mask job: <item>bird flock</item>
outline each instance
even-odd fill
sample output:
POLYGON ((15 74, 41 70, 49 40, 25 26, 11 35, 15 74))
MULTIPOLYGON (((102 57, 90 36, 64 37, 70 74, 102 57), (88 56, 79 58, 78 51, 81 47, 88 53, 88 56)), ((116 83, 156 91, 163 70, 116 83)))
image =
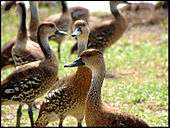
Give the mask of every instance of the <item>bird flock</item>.
POLYGON ((61 13, 54 15, 48 17, 41 22, 39 18, 39 12, 38 1, 29 1, 30 7, 30 19, 28 29, 27 28, 26 22, 28 15, 25 4, 21 1, 11 1, 5 3, 4 10, 8 11, 15 5, 18 19, 17 35, 3 46, 1 50, 1 70, 10 66, 15 67, 15 71, 1 81, 1 93, 0 93, 2 105, 7 105, 15 103, 19 104, 17 111, 16 127, 20 127, 20 121, 22 117, 22 106, 27 103, 28 107, 28 111, 31 127, 46 127, 51 122, 59 119, 59 127, 62 127, 64 119, 68 116, 72 116, 76 118, 78 127, 82 127, 82 122, 84 118, 87 127, 93 127, 101 126, 108 127, 150 127, 147 123, 137 117, 124 112, 119 112, 112 107, 103 102, 101 96, 102 86, 106 71, 105 67, 105 63, 103 55, 106 48, 108 48, 119 39, 120 39, 127 27, 126 20, 116 7, 122 3, 130 4, 125 1, 109 1, 112 18, 101 20, 90 16, 88 9, 79 6, 70 8, 68 8, 66 1, 60 1, 61 7, 61 13), (77 67, 74 73, 66 74, 64 78, 59 78, 60 74, 58 72, 59 68, 58 68, 60 59, 62 55, 60 49, 63 39, 69 35, 77 42, 73 46, 70 51, 71 54, 76 53, 78 58, 70 64, 62 65, 66 68, 77 67), (33 118, 33 107, 35 107, 35 100, 40 97, 43 97, 43 102, 41 104, 37 120, 33 118), (55 56, 54 52, 50 47, 49 40, 55 40, 58 44, 58 56, 55 56))

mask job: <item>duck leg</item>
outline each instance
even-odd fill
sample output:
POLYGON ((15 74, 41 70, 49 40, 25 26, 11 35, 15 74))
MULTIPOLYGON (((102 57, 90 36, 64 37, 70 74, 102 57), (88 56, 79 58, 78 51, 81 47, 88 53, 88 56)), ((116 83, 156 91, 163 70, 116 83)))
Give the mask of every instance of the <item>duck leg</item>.
POLYGON ((20 122, 22 114, 22 104, 20 104, 17 110, 17 116, 16 127, 20 127, 20 122))
POLYGON ((78 127, 82 127, 82 122, 84 118, 84 116, 80 116, 82 117, 78 119, 78 127))
POLYGON ((82 127, 82 123, 80 122, 78 122, 78 127, 82 127))
POLYGON ((60 119, 59 123, 59 127, 63 127, 62 124, 63 124, 63 120, 60 119))
POLYGON ((31 127, 35 126, 34 125, 33 115, 32 106, 30 105, 28 105, 28 112, 31 124, 31 127))
POLYGON ((65 118, 65 116, 63 115, 59 117, 60 121, 59 122, 59 127, 63 127, 63 122, 65 118))
POLYGON ((58 57, 60 61, 60 54, 61 42, 59 42, 58 45, 58 57))

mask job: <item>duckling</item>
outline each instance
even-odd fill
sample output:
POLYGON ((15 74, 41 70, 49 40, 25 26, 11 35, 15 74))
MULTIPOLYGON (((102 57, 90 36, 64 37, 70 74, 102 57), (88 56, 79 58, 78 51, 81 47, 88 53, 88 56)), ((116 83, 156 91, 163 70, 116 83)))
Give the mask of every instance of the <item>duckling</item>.
MULTIPOLYGON (((113 20, 108 20, 104 21, 99 25, 94 26, 96 27, 91 28, 90 34, 89 37, 88 44, 87 48, 93 48, 98 49, 103 52, 107 47, 109 47, 119 39, 122 35, 126 29, 127 28, 127 24, 126 21, 123 16, 119 12, 117 8, 117 5, 121 3, 126 3, 123 1, 110 1, 110 9, 113 16, 113 20)), ((75 44, 71 49, 71 54, 75 52, 77 49, 77 44, 75 44)))
MULTIPOLYGON (((70 28, 71 20, 70 13, 69 13, 67 5, 65 1, 61 1, 62 9, 62 13, 54 15, 52 15, 46 18, 44 21, 48 22, 52 22, 55 23, 55 24, 59 29, 64 31, 67 32, 68 32, 68 31, 70 28)), ((63 42, 64 36, 61 36, 61 35, 59 36, 54 38, 54 39, 58 44, 58 57, 60 60, 61 52, 60 54, 61 45, 62 40, 63 42)))
MULTIPOLYGON (((39 44, 35 44, 37 43, 37 31, 39 23, 38 5, 38 3, 34 1, 29 1, 30 5, 31 15, 31 17, 29 25, 28 33, 26 32, 26 21, 23 19, 26 19, 26 14, 24 14, 25 10, 22 14, 22 9, 19 10, 18 8, 19 13, 19 17, 21 20, 20 24, 20 28, 21 28, 21 22, 23 26, 22 27, 25 27, 24 31, 19 29, 17 37, 6 43, 6 45, 2 48, 1 53, 1 61, 2 61, 1 65, 1 69, 10 66, 14 66, 14 60, 13 60, 11 52, 14 45, 15 44, 23 41, 23 44, 21 48, 20 49, 21 56, 26 54, 27 55, 25 56, 30 56, 24 60, 28 62, 36 60, 43 59, 44 57, 40 48, 39 44), (26 42, 26 40, 30 43, 25 44, 26 48, 24 46, 24 42, 26 42), (19 34, 22 33, 26 35, 19 34), (25 41, 22 40, 25 39, 25 41), (32 41, 29 40, 31 39, 32 41), (21 41, 18 41, 19 40, 21 41), (28 50, 25 50, 26 49, 28 50), (28 55, 27 54, 28 52, 28 55)), ((9 7, 8 8, 8 10, 14 5, 16 4, 16 1, 12 2, 12 4, 8 5, 10 3, 6 4, 5 8, 9 7)), ((20 65, 19 63, 17 66, 20 65)))
POLYGON ((89 127, 136 127, 150 127, 144 121, 134 116, 124 113, 118 112, 106 104, 104 103, 102 103, 101 96, 101 89, 103 82, 105 74, 105 66, 103 54, 99 50, 93 49, 89 49, 83 52, 82 52, 79 58, 71 64, 68 64, 64 66, 67 67, 76 67, 80 66, 85 65, 92 70, 92 75, 91 86, 86 99, 85 112, 85 117, 86 125, 89 127))
MULTIPOLYGON (((2 104, 7 104, 7 103, 11 104, 13 101, 14 103, 27 104, 28 106, 28 111, 32 128, 34 123, 33 118, 33 114, 31 110, 32 106, 33 103, 35 99, 41 96, 49 90, 54 84, 58 79, 58 62, 56 57, 55 56, 48 43, 48 37, 55 34, 55 35, 60 34, 65 34, 65 32, 59 31, 53 23, 42 23, 38 28, 37 37, 38 35, 38 41, 41 48, 45 57, 43 60, 42 60, 31 62, 27 64, 22 65, 11 74, 4 80, 1 83, 1 91, 0 95, 2 104)), ((23 9, 24 5, 22 3, 18 3, 17 7, 18 6, 23 9)))
MULTIPOLYGON (((60 119, 59 125, 61 128, 64 118, 68 115, 74 116, 77 119, 79 128, 81 125, 82 127, 82 121, 84 117, 85 104, 85 100, 90 87, 91 80, 92 74, 90 69, 85 66, 82 66, 78 67, 76 72, 65 77, 61 79, 53 86, 54 88, 50 90, 46 98, 46 99, 41 106, 39 114, 35 124, 38 127, 43 127, 47 126, 49 122, 54 121, 58 118, 60 119)), ((75 30, 72 34, 72 36, 76 38, 78 43, 78 55, 84 50, 86 49, 87 45, 88 38, 90 31, 87 22, 86 22, 82 20, 79 20, 74 23, 75 30)))

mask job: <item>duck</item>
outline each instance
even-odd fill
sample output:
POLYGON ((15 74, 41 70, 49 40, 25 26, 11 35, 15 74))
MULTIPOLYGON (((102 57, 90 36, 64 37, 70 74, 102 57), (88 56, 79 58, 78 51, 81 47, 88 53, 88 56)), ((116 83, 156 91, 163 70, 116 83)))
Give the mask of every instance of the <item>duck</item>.
MULTIPOLYGON (((83 7, 79 6, 71 7, 69 9, 66 1, 61 1, 62 11, 62 13, 54 15, 52 15, 46 18, 44 21, 49 21, 55 23, 57 27, 61 30, 68 31, 66 32, 70 31, 73 32, 72 28, 75 21, 77 20, 81 20, 81 19, 87 22, 88 22, 89 14, 89 10, 83 7)), ((57 43, 58 41, 58 55, 59 59, 61 58, 61 54, 60 51, 61 47, 61 43, 64 39, 64 36, 61 37, 53 38, 57 43)))
MULTIPOLYGON (((23 23, 23 27, 25 27, 26 28, 22 31, 19 29, 17 37, 12 39, 8 42, 7 42, 5 46, 4 45, 1 51, 1 58, 2 62, 1 65, 1 69, 13 66, 15 66, 14 59, 13 61, 12 55, 11 53, 12 49, 17 42, 23 42, 21 41, 25 42, 28 41, 29 43, 28 42, 25 49, 24 44, 24 42, 23 44, 21 48, 19 49, 19 53, 21 53, 21 56, 28 53, 30 55, 25 55, 30 57, 25 59, 26 63, 32 61, 42 59, 44 58, 44 55, 43 55, 37 40, 37 31, 39 23, 39 22, 38 3, 34 1, 29 1, 30 5, 31 14, 31 18, 30 20, 28 32, 27 33, 26 25, 26 21, 23 19, 26 19, 26 13, 24 14, 21 12, 23 11, 22 9, 18 10, 19 16, 20 20, 21 18, 20 26, 21 28, 21 22, 23 23), (23 32, 26 35, 19 34, 23 32), (27 51, 25 50, 26 48, 27 50, 27 51), (22 37, 23 39, 21 39, 22 37), (24 39, 24 41, 22 40, 24 39)), ((12 6, 16 5, 16 1, 14 1, 12 2, 6 3, 5 10, 8 11, 12 6)), ((16 65, 20 65, 20 63, 16 65)))
MULTIPOLYGON (((51 49, 48 43, 48 37, 54 35, 62 34, 66 34, 66 32, 61 31, 57 28, 56 28, 55 24, 47 22, 44 22, 39 25, 37 33, 38 42, 41 48, 44 55, 44 59, 35 61, 22 65, 18 68, 5 79, 1 82, 1 92, 0 94, 2 106, 4 104, 20 103, 21 105, 26 104, 28 105, 28 112, 32 128, 34 125, 34 123, 32 110, 32 106, 35 100, 36 99, 42 96, 52 87, 59 78, 58 77, 58 60, 57 58, 51 49)), ((24 5, 23 3, 18 3, 17 6, 23 9, 24 5)))
MULTIPOLYGON (((18 67, 18 66, 31 62, 35 60, 43 59, 44 57, 44 56, 40 47, 38 43, 37 42, 37 31, 39 23, 38 9, 38 5, 37 2, 31 1, 30 0, 31 18, 31 19, 29 27, 29 33, 27 33, 26 22, 26 9, 24 5, 17 2, 12 2, 9 8, 9 4, 8 6, 8 10, 14 5, 16 5, 20 20, 20 24, 18 34, 16 38, 11 40, 7 45, 3 48, 1 56, 2 62, 3 62, 2 65, 8 65, 10 63, 18 67), (19 56, 17 56, 15 60, 12 58, 12 54, 17 54, 19 56), (17 62, 16 59, 18 59, 18 58, 22 61, 17 62), (23 56, 23 59, 20 59, 20 57, 22 58, 23 56), (14 50, 16 51, 13 51, 14 50), (12 53, 11 52, 12 50, 12 53), (17 50, 17 53, 16 52, 17 50)), ((19 128, 20 122, 20 118, 22 114, 21 109, 22 111, 22 104, 20 104, 17 111, 17 121, 16 126, 18 126, 19 128)), ((33 109, 29 110, 32 111, 32 110, 33 109)), ((35 108, 35 103, 34 106, 35 108)))
MULTIPOLYGON (((78 6, 73 6, 75 7, 70 7, 69 9, 71 16, 72 21, 71 24, 72 22, 71 27, 75 26, 74 25, 75 21, 79 20, 83 20, 87 22, 89 21, 90 14, 88 9, 84 7, 78 6)), ((73 32, 73 28, 71 28, 71 32, 73 32)))
POLYGON ((14 61, 16 67, 22 65, 36 60, 40 60, 44 58, 44 57, 43 53, 39 44, 35 42, 28 38, 28 35, 26 25, 26 11, 25 4, 21 3, 17 4, 17 11, 19 15, 20 21, 20 22, 17 34, 16 41, 11 51, 12 57, 14 61))
POLYGON ((92 72, 91 86, 89 92, 88 92, 85 104, 85 120, 87 127, 149 127, 149 125, 141 119, 138 118, 134 116, 124 112, 120 112, 116 110, 110 106, 109 107, 106 103, 102 102, 101 95, 101 90, 103 82, 105 76, 105 72, 106 72, 104 59, 103 54, 102 52, 96 49, 89 49, 82 52, 79 58, 72 63, 70 64, 65 64, 64 67, 77 67, 86 65, 92 72))
MULTIPOLYGON (((85 66, 81 66, 77 68, 76 72, 69 75, 57 81, 53 87, 49 92, 45 98, 40 108, 40 109, 37 120, 36 119, 35 126, 38 127, 44 127, 48 125, 51 121, 56 121, 59 117, 59 127, 62 127, 65 117, 69 115, 75 117, 77 120, 77 126, 80 127, 82 126, 82 122, 84 118, 85 102, 86 97, 90 87, 91 80, 92 74, 90 69, 85 66)), ((78 55, 87 48, 88 37, 90 32, 89 28, 88 23, 83 20, 77 20, 74 24, 74 32, 73 30, 72 37, 73 37, 77 40, 78 44, 78 55)))
MULTIPOLYGON (((94 48, 99 50, 103 52, 104 52, 105 49, 109 47, 117 41, 122 36, 125 31, 127 27, 127 23, 126 20, 120 12, 118 11, 117 6, 118 5, 122 3, 129 3, 125 1, 110 1, 110 9, 113 16, 112 16, 113 18, 111 19, 102 21, 99 25, 96 25, 90 29, 90 33, 89 37, 88 44, 87 48, 94 48)), ((77 50, 77 44, 74 44, 72 48, 71 49, 71 54, 75 53, 77 50)))
MULTIPOLYGON (((59 29, 64 31, 67 32, 68 32, 70 28, 71 20, 70 14, 68 9, 66 1, 61 1, 62 11, 62 13, 54 15, 52 15, 44 19, 45 22, 53 22, 59 29)), ((61 36, 61 35, 57 37, 52 38, 54 37, 51 37, 51 39, 56 41, 58 44, 58 55, 59 61, 61 57, 60 53, 61 55, 60 51, 61 47, 61 43, 64 39, 65 36, 61 36)))
POLYGON ((158 24, 163 21, 166 20, 167 20, 168 15, 168 11, 166 6, 166 2, 165 2, 161 1, 163 2, 159 2, 156 4, 143 2, 137 3, 132 3, 127 6, 125 6, 119 10, 124 14, 124 15, 127 21, 129 28, 140 25, 153 25, 158 24))

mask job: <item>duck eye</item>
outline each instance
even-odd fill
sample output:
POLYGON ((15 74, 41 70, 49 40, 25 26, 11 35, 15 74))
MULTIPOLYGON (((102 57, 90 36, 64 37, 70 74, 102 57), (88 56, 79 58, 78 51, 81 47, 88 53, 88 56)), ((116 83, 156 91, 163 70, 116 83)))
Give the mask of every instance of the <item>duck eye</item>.
POLYGON ((82 32, 81 31, 81 27, 78 27, 78 31, 82 32))

